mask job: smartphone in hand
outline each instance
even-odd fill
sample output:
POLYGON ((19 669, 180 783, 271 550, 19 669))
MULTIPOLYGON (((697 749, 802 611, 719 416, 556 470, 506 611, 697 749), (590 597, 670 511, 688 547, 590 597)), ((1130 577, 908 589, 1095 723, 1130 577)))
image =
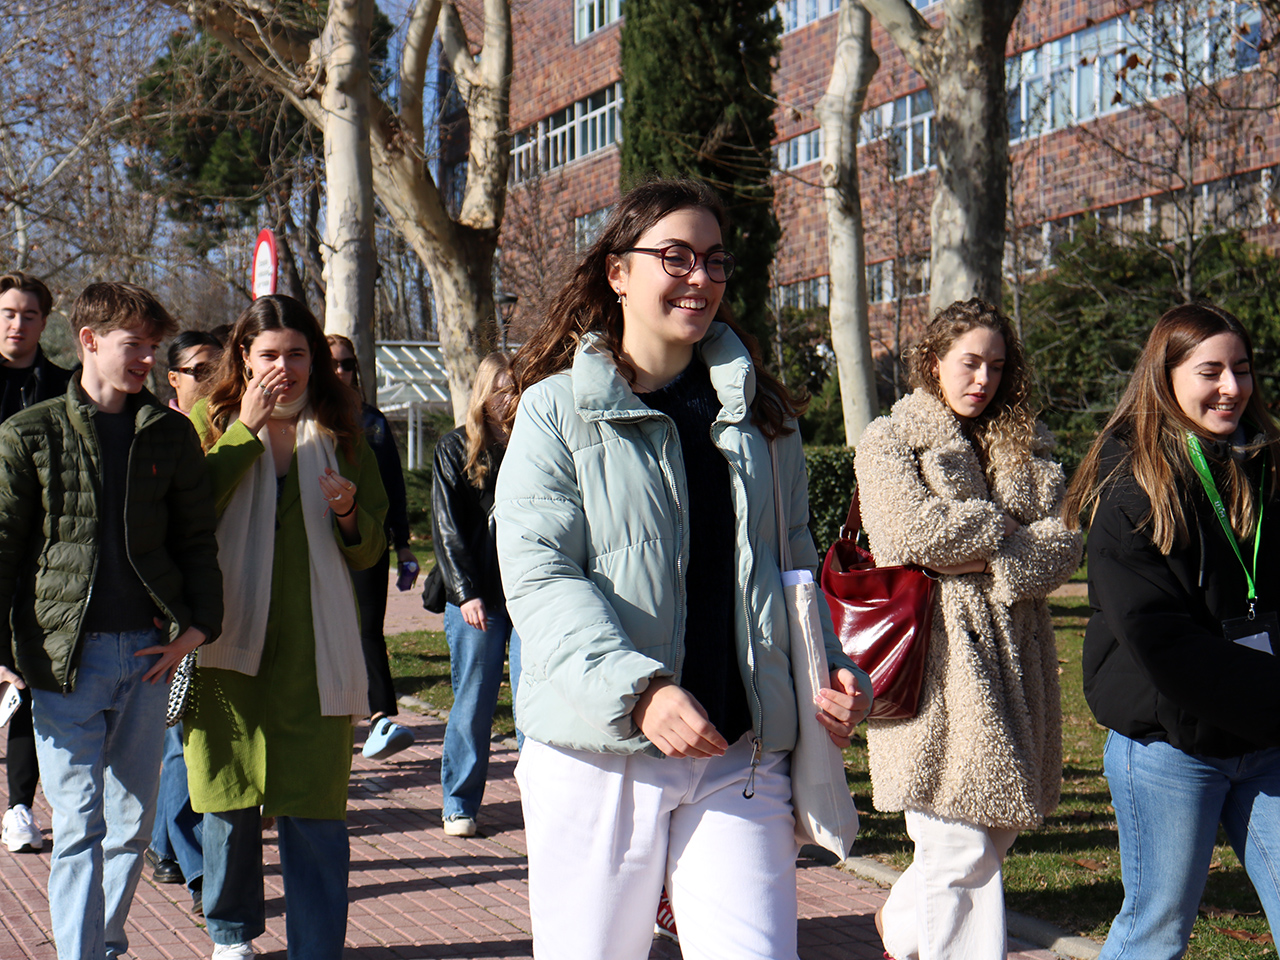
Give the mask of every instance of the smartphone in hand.
POLYGON ((21 702, 20 690, 9 681, 1 681, 0 686, 0 727, 8 723, 18 708, 21 702))

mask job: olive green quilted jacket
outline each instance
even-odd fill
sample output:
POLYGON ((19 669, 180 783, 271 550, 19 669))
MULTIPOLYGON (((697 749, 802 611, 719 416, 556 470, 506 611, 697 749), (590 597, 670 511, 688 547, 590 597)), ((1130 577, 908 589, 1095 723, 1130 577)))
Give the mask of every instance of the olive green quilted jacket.
MULTIPOLYGON (((0 425, 0 612, 0 663, 18 670, 30 686, 69 693, 74 687, 82 636, 82 623, 98 560, 99 449, 93 421, 98 408, 80 392, 77 372, 65 395, 27 408, 0 425)), ((135 436, 130 449, 125 514, 128 555, 139 576, 168 622, 170 640, 194 624, 216 638, 222 622, 222 579, 217 559, 215 506, 198 437, 186 418, 145 390, 129 397, 127 407, 135 416, 135 436)))

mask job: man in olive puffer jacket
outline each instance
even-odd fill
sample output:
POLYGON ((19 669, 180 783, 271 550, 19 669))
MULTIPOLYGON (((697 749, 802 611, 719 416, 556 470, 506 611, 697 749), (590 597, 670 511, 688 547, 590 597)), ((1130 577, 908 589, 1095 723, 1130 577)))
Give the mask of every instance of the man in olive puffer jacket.
POLYGON ((49 894, 53 932, 60 960, 101 960, 125 953, 124 925, 152 830, 170 677, 184 655, 219 634, 222 618, 222 581, 217 559, 215 508, 199 442, 187 419, 161 403, 143 387, 160 341, 177 325, 151 293, 130 283, 97 283, 85 288, 70 316, 84 364, 63 396, 27 408, 0 426, 0 666, 15 669, 32 689, 37 750, 57 841, 50 863, 49 894))

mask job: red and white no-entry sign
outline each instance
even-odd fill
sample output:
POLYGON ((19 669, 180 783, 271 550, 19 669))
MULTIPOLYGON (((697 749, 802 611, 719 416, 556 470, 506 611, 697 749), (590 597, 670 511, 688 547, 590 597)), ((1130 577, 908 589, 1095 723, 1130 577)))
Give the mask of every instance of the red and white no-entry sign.
POLYGON ((269 229, 261 229, 255 245, 252 269, 252 292, 254 298, 275 293, 277 288, 277 249, 273 231, 269 229))

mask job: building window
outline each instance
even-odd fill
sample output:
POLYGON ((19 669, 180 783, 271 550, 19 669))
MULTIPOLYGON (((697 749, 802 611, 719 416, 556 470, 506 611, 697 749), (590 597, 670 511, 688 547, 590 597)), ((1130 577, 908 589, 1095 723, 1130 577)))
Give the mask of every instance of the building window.
POLYGON ((922 90, 897 99, 892 103, 889 139, 893 147, 897 176, 903 177, 926 170, 935 164, 936 141, 933 104, 928 90, 922 90))
POLYGON ((604 226, 612 209, 612 206, 606 206, 575 217, 574 223, 575 252, 582 253, 595 242, 604 226))
POLYGON ((820 161, 822 156, 822 144, 821 127, 781 142, 775 145, 775 163, 778 170, 790 170, 820 161))
POLYGON ((1006 68, 1010 140, 1033 137, 1133 105, 1136 100, 1169 96, 1180 87, 1208 83, 1257 65, 1261 35, 1261 12, 1254 3, 1225 3, 1210 16, 1194 18, 1187 9, 1166 2, 1083 28, 1085 29, 1009 58, 1006 68))
POLYGON ((553 170, 619 142, 622 136, 620 114, 622 99, 622 83, 615 83, 514 134, 512 140, 511 178, 514 183, 523 182, 541 173, 553 170))
POLYGON ((893 265, 892 261, 888 260, 866 265, 866 275, 867 297, 869 303, 880 303, 892 301, 894 297, 893 286, 893 265))
POLYGON ((606 26, 620 19, 623 0, 575 0, 575 42, 580 42, 606 26))
POLYGON ((829 277, 824 275, 778 286, 775 289, 775 300, 779 308, 788 308, 802 310, 826 308, 829 304, 829 277))
POLYGON ((782 25, 782 33, 788 33, 838 11, 841 0, 782 0, 775 6, 776 14, 782 25))

